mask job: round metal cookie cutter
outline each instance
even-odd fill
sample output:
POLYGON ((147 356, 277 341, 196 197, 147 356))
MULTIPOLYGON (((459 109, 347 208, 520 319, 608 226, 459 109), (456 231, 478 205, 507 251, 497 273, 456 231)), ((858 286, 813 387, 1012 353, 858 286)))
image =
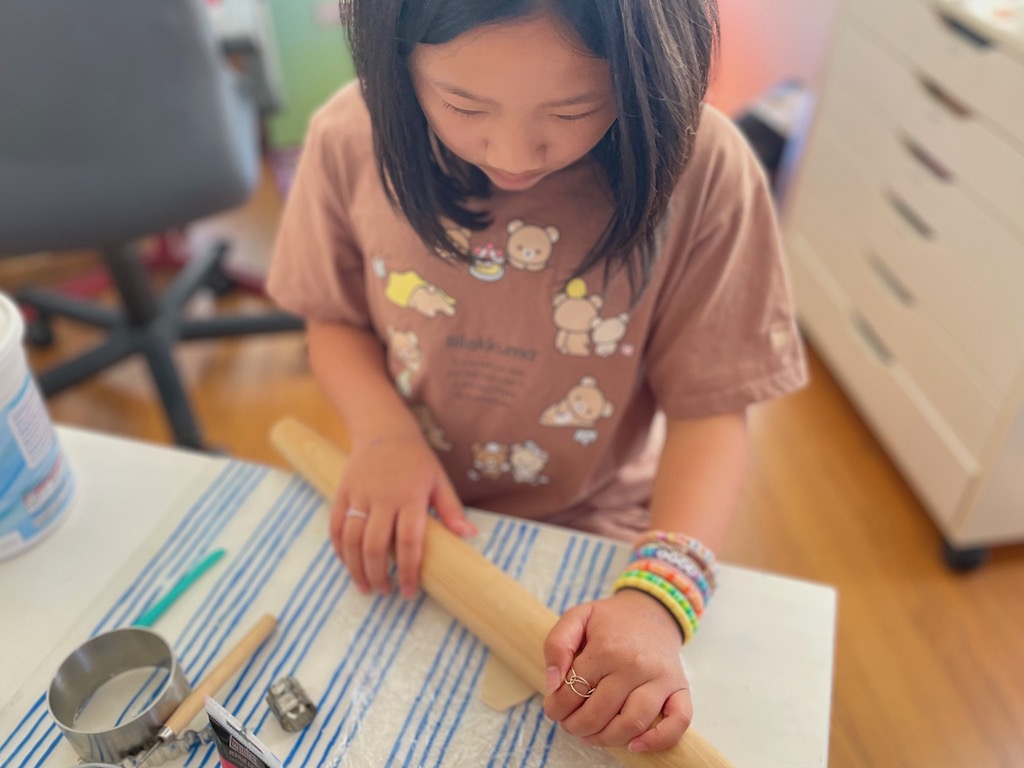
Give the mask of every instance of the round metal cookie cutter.
POLYGON ((77 648, 60 665, 47 691, 47 704, 53 718, 76 753, 87 762, 116 763, 152 743, 166 721, 189 694, 191 689, 168 643, 159 635, 147 629, 129 627, 114 630, 98 635, 77 648), (123 673, 146 668, 166 669, 167 676, 147 707, 135 717, 107 730, 91 731, 75 728, 77 718, 92 696, 105 684, 123 673))

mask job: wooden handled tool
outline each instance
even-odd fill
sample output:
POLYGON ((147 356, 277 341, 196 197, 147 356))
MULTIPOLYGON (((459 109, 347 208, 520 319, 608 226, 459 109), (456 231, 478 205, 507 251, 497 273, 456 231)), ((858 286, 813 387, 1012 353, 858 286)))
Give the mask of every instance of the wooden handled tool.
MULTIPOLYGON (((541 694, 546 692, 543 643, 559 617, 517 582, 433 518, 428 518, 420 582, 425 592, 470 630, 511 669, 541 694)), ((286 419, 276 424, 271 432, 271 442, 287 461, 328 500, 333 499, 343 473, 346 457, 340 450, 296 420, 286 419)), ((610 748, 611 752, 625 765, 636 768, 731 768, 731 764, 714 747, 691 728, 677 745, 661 752, 631 753, 625 748, 610 748)))
POLYGON ((168 743, 184 730, 204 707, 206 697, 214 695, 258 649, 275 630, 277 626, 277 619, 269 613, 260 618, 246 634, 196 687, 171 715, 157 735, 156 743, 141 754, 136 763, 140 767, 163 744, 168 743))

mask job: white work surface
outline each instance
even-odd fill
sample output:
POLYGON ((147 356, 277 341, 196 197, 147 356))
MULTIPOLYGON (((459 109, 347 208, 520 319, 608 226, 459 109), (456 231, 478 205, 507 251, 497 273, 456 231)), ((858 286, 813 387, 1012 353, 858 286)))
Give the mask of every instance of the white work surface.
MULTIPOLYGON (((327 508, 307 485, 291 473, 62 427, 58 433, 78 482, 73 510, 49 538, 0 567, 0 692, 0 766, 69 768, 78 760, 49 717, 43 694, 62 659, 91 635, 131 623, 205 553, 223 546, 229 553, 156 623, 153 628, 169 640, 193 686, 262 613, 273 613, 280 621, 276 634, 216 697, 291 766, 609 766, 619 764, 601 750, 583 748, 544 718, 538 697, 505 713, 492 712, 479 702, 477 688, 486 650, 424 595, 410 600, 359 595, 327 542, 327 508), (301 734, 284 733, 262 699, 271 681, 293 673, 320 708, 315 721, 301 734)), ((820 768, 827 765, 836 594, 830 588, 723 565, 719 590, 697 638, 682 651, 696 701, 694 726, 740 768, 820 768)), ((629 554, 624 543, 476 511, 470 513, 481 532, 473 543, 555 610, 604 594, 629 554)), ((205 746, 171 766, 216 766, 215 754, 205 746)))

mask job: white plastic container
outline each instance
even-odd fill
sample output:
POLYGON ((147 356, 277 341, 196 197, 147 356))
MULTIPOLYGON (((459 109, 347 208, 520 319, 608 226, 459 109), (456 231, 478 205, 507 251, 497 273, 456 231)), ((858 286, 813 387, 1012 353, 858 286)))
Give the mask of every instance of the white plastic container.
POLYGON ((67 515, 73 495, 74 480, 35 382, 30 374, 22 345, 24 326, 19 310, 8 297, 0 292, 0 560, 10 558, 37 543, 57 526, 67 515))

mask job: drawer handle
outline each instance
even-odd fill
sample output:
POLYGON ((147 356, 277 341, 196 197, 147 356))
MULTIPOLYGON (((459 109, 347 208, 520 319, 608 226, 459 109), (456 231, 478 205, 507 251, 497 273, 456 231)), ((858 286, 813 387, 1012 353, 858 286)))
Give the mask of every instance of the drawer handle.
POLYGON ((921 86, 930 97, 944 108, 959 118, 969 118, 972 114, 972 110, 962 102, 948 93, 948 91, 932 79, 921 73, 917 73, 917 78, 921 86))
POLYGON ((945 183, 949 183, 953 178, 952 172, 944 165, 940 162, 925 148, 915 140, 908 136, 903 136, 902 143, 904 147, 916 161, 923 166, 938 179, 945 183))
POLYGON ((869 251, 866 256, 869 265, 877 277, 894 296, 903 304, 909 307, 914 305, 916 298, 899 277, 880 259, 876 253, 869 251))
POLYGON ((969 27, 962 22, 940 11, 936 11, 942 22, 953 32, 964 39, 975 47, 983 49, 992 47, 992 41, 976 30, 969 27))
POLYGON ((863 342, 882 364, 888 366, 893 362, 894 357, 889 349, 874 330, 863 317, 858 314, 854 314, 851 319, 854 327, 863 342))
POLYGON ((934 230, 917 212, 898 195, 895 192, 889 191, 886 196, 889 203, 901 218, 908 224, 924 239, 931 240, 934 235, 934 230))

